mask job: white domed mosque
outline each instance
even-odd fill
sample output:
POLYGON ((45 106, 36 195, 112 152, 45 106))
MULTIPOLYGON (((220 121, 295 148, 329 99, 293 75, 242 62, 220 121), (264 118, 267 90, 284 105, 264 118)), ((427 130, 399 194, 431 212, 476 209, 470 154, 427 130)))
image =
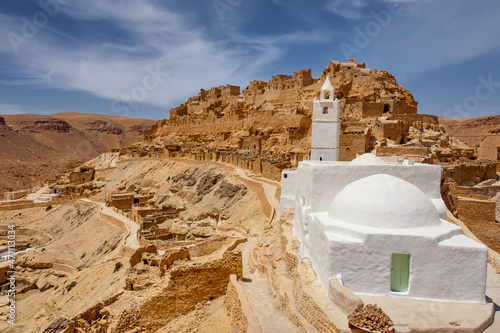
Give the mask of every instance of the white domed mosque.
MULTIPOLYGON (((297 170, 283 170, 281 210, 294 207, 294 233, 301 243, 301 256, 309 258, 323 288, 328 292, 329 280, 337 278, 349 290, 357 294, 377 295, 457 302, 485 303, 486 274, 487 270, 487 247, 463 235, 461 228, 445 220, 446 208, 440 196, 441 166, 404 162, 387 162, 372 154, 365 154, 350 162, 339 162, 331 159, 337 155, 338 146, 327 148, 315 143, 317 149, 311 161, 300 162, 297 170)), ((314 102, 315 114, 323 114, 322 110, 326 107, 336 108, 323 100, 314 102)), ((333 118, 331 132, 338 136, 338 111, 336 122, 333 118)))

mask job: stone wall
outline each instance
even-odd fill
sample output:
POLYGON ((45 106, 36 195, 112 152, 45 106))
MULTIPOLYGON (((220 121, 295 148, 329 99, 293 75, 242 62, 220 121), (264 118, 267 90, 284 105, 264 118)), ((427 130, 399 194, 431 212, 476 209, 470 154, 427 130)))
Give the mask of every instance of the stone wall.
POLYGON ((494 201, 479 200, 468 198, 458 198, 457 207, 457 218, 463 222, 470 230, 477 237, 489 248, 495 251, 500 251, 500 223, 496 223, 496 202, 494 201))
POLYGON ((221 249, 224 245, 228 243, 228 236, 219 236, 221 237, 216 237, 203 241, 197 243, 188 247, 191 257, 198 257, 208 255, 213 253, 221 249))
POLYGON ((0 203, 0 211, 3 210, 15 210, 32 208, 39 207, 47 207, 51 205, 66 204, 72 202, 73 200, 50 201, 48 202, 35 203, 31 200, 15 200, 17 201, 1 202, 0 203))
POLYGON ((366 153, 369 148, 369 136, 364 134, 341 134, 339 141, 339 161, 351 161, 360 155, 366 153))
POLYGON ((294 281, 294 294, 296 306, 299 312, 303 315, 306 320, 310 323, 320 332, 336 332, 337 330, 336 326, 328 315, 324 310, 320 308, 317 301, 313 295, 305 291, 305 282, 296 274, 294 281))
POLYGON ((429 154, 429 149, 425 147, 411 147, 391 146, 381 146, 376 148, 376 155, 381 156, 400 156, 409 157, 416 156, 427 157, 429 154))
POLYGON ((17 200, 25 197, 28 193, 28 191, 26 190, 20 190, 22 191, 9 192, 5 192, 4 195, 4 200, 8 201, 13 200, 17 200))
POLYGON ((474 185, 482 181, 489 179, 497 179, 498 176, 496 171, 497 165, 493 162, 486 162, 484 163, 478 162, 474 163, 462 163, 458 165, 446 166, 442 167, 444 168, 443 175, 454 180, 458 185, 463 186, 469 186, 474 185))
POLYGON ((276 245, 279 249, 280 260, 273 258, 284 263, 284 271, 280 271, 277 267, 268 263, 269 258, 262 258, 257 248, 250 249, 250 266, 251 270, 256 270, 267 276, 269 284, 274 293, 280 302, 282 307, 288 314, 289 320, 297 327, 299 332, 314 332, 329 333, 340 332, 335 324, 335 320, 332 316, 333 306, 331 302, 321 288, 318 281, 311 281, 311 276, 315 274, 309 264, 298 256, 298 247, 299 245, 291 233, 291 224, 286 223, 284 220, 280 220, 281 237, 276 239, 276 245))
POLYGON ((71 184, 78 184, 88 182, 94 180, 95 171, 93 167, 89 169, 82 169, 78 171, 70 172, 68 177, 71 184))
POLYGON ((473 223, 482 225, 483 224, 490 224, 495 223, 495 217, 496 203, 492 201, 488 200, 481 200, 469 198, 459 198, 457 208, 457 217, 465 223, 469 224, 473 223))
POLYGON ((0 262, 0 285, 4 284, 6 282, 9 275, 8 272, 11 271, 9 264, 7 261, 4 261, 0 262))
POLYGON ((237 290, 237 283, 239 282, 233 280, 233 275, 232 275, 228 285, 224 304, 230 318, 230 331, 228 332, 235 333, 240 332, 244 333, 248 331, 248 321, 242 309, 240 297, 237 290))
POLYGON ((161 292, 150 298, 146 299, 133 310, 123 312, 117 320, 116 331, 126 331, 139 326, 144 330, 153 331, 165 325, 170 321, 178 316, 186 314, 194 309, 198 303, 212 300, 225 295, 231 274, 235 274, 238 279, 242 279, 242 259, 241 252, 235 252, 227 251, 217 259, 209 262, 194 262, 175 264, 168 270, 164 277, 168 283, 161 292))

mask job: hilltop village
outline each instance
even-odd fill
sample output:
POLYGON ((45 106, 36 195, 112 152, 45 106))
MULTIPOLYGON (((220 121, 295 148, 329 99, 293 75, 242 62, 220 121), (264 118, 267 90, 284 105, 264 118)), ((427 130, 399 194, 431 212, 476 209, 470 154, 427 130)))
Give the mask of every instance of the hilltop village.
MULTIPOLYGON (((5 193, 0 205, 0 234, 7 236, 11 225, 16 226, 18 253, 16 259, 17 327, 0 323, 1 332, 15 332, 19 329, 47 332, 353 332, 347 317, 365 321, 361 310, 374 311, 370 304, 377 303, 387 319, 380 326, 402 332, 483 332, 494 320, 494 302, 500 301, 487 287, 486 275, 495 277, 500 266, 500 203, 499 161, 477 160, 477 151, 446 132, 436 116, 417 113, 417 102, 409 91, 402 87, 391 74, 349 60, 345 63, 331 61, 318 78, 313 78, 310 69, 272 77, 270 81, 253 81, 244 89, 229 85, 203 90, 170 112, 169 118, 158 122, 133 144, 82 163, 70 163, 60 175, 37 188, 5 193), (356 213, 369 207, 374 215, 386 199, 403 218, 398 223, 391 214, 373 217, 380 230, 375 231, 356 213), (431 249, 429 254, 396 246, 401 239, 413 239, 431 249), (386 260, 392 253, 400 262, 401 281, 395 283, 386 260), (348 216, 355 216, 356 231, 344 224, 348 216), (370 265, 363 265, 363 257, 379 251, 370 265), (427 273, 447 264, 441 275, 427 273), (440 257, 427 266, 422 258, 440 257), (349 203, 363 191, 357 206, 349 203), (370 242, 389 244, 370 248, 370 242), (418 274, 404 276, 412 267, 418 274), (324 254, 310 250, 317 245, 324 254), (392 186, 398 191, 383 190, 392 186)), ((0 316, 9 319, 9 266, 0 262, 0 316)), ((7 251, 6 237, 1 238, 0 252, 7 251)))

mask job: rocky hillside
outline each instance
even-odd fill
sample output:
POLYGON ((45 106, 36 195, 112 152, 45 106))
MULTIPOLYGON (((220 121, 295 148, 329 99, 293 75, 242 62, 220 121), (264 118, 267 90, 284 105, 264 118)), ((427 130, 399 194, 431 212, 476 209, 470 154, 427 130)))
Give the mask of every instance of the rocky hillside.
POLYGON ((18 115, 7 115, 0 117, 0 193, 13 190, 29 188, 46 179, 54 177, 67 163, 87 160, 111 149, 118 149, 131 144, 142 134, 144 129, 150 128, 155 121, 147 119, 135 119, 116 116, 106 116, 94 114, 62 113, 63 114, 43 115, 26 114, 18 115))
POLYGON ((500 115, 493 115, 476 118, 439 118, 440 125, 443 125, 448 133, 460 139, 478 151, 478 158, 481 159, 497 160, 497 147, 500 147, 500 115))
POLYGON ((283 169, 297 166, 299 162, 310 157, 312 126, 312 112, 315 99, 320 97, 321 87, 328 77, 335 90, 333 98, 338 101, 341 122, 339 132, 339 160, 350 161, 367 151, 382 156, 402 156, 412 160, 440 164, 452 163, 461 160, 476 160, 476 152, 462 141, 452 138, 439 123, 437 116, 418 113, 417 102, 409 91, 399 84, 394 76, 386 71, 367 68, 365 63, 357 63, 353 58, 344 63, 332 60, 317 79, 312 77, 311 69, 302 69, 290 75, 275 75, 268 81, 253 81, 242 91, 239 86, 228 85, 203 89, 184 103, 170 111, 169 118, 158 122, 149 130, 145 131, 144 139, 122 151, 122 155, 137 156, 148 156, 187 157, 199 160, 217 160, 231 163, 279 181, 283 169))
MULTIPOLYGON (((98 170, 103 180, 86 183, 95 189, 88 195, 91 202, 75 201, 19 210, 0 210, 0 253, 6 249, 8 225, 22 226, 17 233, 16 245, 34 249, 17 256, 18 315, 15 327, 0 319, 0 332, 61 332, 61 327, 71 320, 76 326, 75 332, 154 332, 202 305, 216 301, 223 305, 230 275, 237 271, 241 277, 241 249, 233 251, 240 242, 245 243, 247 234, 258 234, 267 227, 271 213, 262 202, 268 203, 262 187, 255 181, 240 177, 232 167, 186 160, 180 161, 123 159, 116 167, 98 170), (124 246, 128 232, 120 221, 97 206, 95 202, 103 202, 106 194, 134 192, 137 197, 148 197, 147 201, 133 206, 135 210, 146 210, 155 215, 139 217, 138 222, 142 229, 138 235, 132 235, 141 244, 132 248, 124 246), (161 215, 159 210, 179 210, 177 215, 161 215), (145 225, 153 217, 153 225, 145 225), (182 258, 176 256, 183 253, 188 254, 182 258), (147 258, 156 263, 150 266, 147 258)), ((0 302, 0 317, 5 318, 5 304, 0 302)), ((227 332, 216 322, 213 332, 227 332)), ((184 326, 176 332, 187 332, 184 326)), ((193 327, 206 326, 194 322, 193 327)))

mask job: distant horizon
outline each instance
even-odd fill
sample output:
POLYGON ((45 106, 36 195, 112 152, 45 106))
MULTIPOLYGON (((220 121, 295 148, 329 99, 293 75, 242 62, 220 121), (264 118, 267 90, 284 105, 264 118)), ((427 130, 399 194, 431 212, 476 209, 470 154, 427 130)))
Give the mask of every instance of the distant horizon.
MULTIPOLYGON (((155 118, 135 117, 131 117, 123 116, 112 114, 103 114, 88 112, 67 112, 61 111, 63 112, 56 112, 49 114, 28 113, 6 114, 1 114, 0 112, 0 117, 9 116, 35 115, 36 116, 55 116, 59 114, 76 113, 74 114, 89 115, 104 116, 117 117, 121 117, 133 119, 157 120, 163 120, 168 119, 168 117, 162 118, 155 118)), ((460 117, 448 117, 435 115, 431 114, 427 115, 436 116, 440 118, 457 119, 465 120, 463 119, 471 119, 500 116, 494 114, 486 115, 475 117, 466 117, 462 118, 460 117)), ((423 113, 417 112, 421 115, 423 113)))
POLYGON ((113 0, 90 0, 83 2, 55 0, 26 0, 0 2, 0 27, 2 32, 0 47, 0 114, 50 114, 70 112, 128 116, 132 118, 167 119, 169 111, 204 89, 229 84, 244 88, 253 80, 268 80, 279 74, 289 75, 301 69, 311 68, 313 77, 318 77, 331 60, 345 62, 352 57, 369 68, 391 72, 402 86, 412 93, 419 104, 418 113, 455 118, 472 118, 500 114, 500 35, 494 32, 500 30, 500 3, 492 1, 485 5, 465 1, 443 0, 418 1, 414 0, 319 0, 312 5, 297 0, 211 1, 196 0, 179 3, 162 3, 151 0, 142 1, 124 0, 117 6, 113 0))

